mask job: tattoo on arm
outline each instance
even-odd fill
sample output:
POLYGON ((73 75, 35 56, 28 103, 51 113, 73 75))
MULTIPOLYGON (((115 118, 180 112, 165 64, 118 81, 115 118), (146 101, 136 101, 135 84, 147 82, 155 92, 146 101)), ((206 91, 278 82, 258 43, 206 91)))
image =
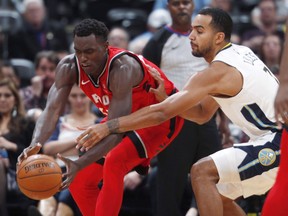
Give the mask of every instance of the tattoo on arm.
POLYGON ((109 121, 107 121, 107 126, 109 130, 110 134, 115 133, 120 133, 119 128, 119 122, 118 118, 114 119, 113 119, 109 121))

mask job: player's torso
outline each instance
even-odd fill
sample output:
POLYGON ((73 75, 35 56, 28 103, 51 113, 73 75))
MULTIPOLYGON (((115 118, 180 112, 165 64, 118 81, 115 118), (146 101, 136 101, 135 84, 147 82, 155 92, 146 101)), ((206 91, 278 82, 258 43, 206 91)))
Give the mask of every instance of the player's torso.
MULTIPOLYGON (((133 88, 132 97, 132 112, 148 105, 156 103, 155 97, 153 93, 149 93, 149 87, 155 87, 155 81, 151 76, 148 71, 147 65, 155 66, 150 62, 145 60, 142 56, 132 53, 128 51, 116 48, 109 47, 108 52, 108 58, 105 67, 96 82, 88 76, 87 76, 76 60, 78 67, 79 78, 78 82, 80 87, 85 93, 93 102, 100 110, 103 114, 107 115, 108 113, 109 105, 112 99, 113 94, 109 88, 109 73, 114 60, 119 57, 123 55, 128 55, 137 60, 141 66, 143 70, 143 78, 141 82, 133 88)), ((172 91, 174 87, 172 83, 165 78, 165 84, 168 93, 172 91)), ((122 84, 125 85, 125 83, 122 84)))
POLYGON ((241 74, 243 78, 243 84, 242 89, 236 96, 229 98, 225 98, 213 97, 219 104, 224 113, 230 118, 232 122, 239 126, 246 134, 252 138, 276 131, 276 126, 274 116, 274 100, 278 87, 278 81, 261 60, 248 48, 232 44, 233 45, 219 52, 213 61, 221 61, 237 69, 241 74))

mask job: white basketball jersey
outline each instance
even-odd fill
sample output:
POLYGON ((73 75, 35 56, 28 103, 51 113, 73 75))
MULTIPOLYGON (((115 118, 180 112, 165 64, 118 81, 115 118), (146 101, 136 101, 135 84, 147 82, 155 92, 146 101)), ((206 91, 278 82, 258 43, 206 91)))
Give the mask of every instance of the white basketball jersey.
POLYGON ((278 80, 267 67, 248 47, 233 44, 225 48, 216 55, 213 62, 220 61, 237 69, 242 74, 243 82, 242 90, 234 97, 226 98, 213 97, 219 104, 222 110, 233 123, 237 125, 252 139, 261 137, 269 133, 277 131, 274 115, 274 101, 278 88, 278 80))

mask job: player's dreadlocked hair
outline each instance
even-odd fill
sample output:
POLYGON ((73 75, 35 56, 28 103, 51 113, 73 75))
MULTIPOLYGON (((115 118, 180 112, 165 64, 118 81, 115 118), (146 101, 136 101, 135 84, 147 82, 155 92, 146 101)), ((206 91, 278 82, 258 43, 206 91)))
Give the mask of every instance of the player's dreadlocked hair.
POLYGON ((95 19, 85 19, 80 22, 80 23, 76 25, 74 29, 73 34, 74 38, 76 36, 81 37, 88 36, 92 34, 102 39, 104 40, 102 41, 107 41, 107 36, 109 31, 105 24, 102 22, 95 19))
POLYGON ((211 16, 212 18, 210 25, 216 30, 214 31, 223 32, 225 35, 225 41, 230 41, 231 36, 233 27, 233 22, 229 14, 223 10, 218 8, 205 8, 201 10, 200 10, 198 14, 207 15, 211 16))

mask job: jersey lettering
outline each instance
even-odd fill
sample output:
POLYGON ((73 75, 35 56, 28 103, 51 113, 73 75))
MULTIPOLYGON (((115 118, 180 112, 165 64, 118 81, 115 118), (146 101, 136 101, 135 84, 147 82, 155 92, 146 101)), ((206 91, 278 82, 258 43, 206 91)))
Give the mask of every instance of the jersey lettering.
POLYGON ((258 60, 257 56, 253 53, 251 52, 249 52, 243 55, 243 57, 244 62, 245 62, 249 64, 254 65, 254 62, 258 60))
POLYGON ((92 93, 92 97, 95 103, 98 104, 96 103, 101 103, 106 106, 109 105, 110 101, 108 95, 103 95, 102 98, 98 96, 98 95, 94 93, 93 95, 92 93))

